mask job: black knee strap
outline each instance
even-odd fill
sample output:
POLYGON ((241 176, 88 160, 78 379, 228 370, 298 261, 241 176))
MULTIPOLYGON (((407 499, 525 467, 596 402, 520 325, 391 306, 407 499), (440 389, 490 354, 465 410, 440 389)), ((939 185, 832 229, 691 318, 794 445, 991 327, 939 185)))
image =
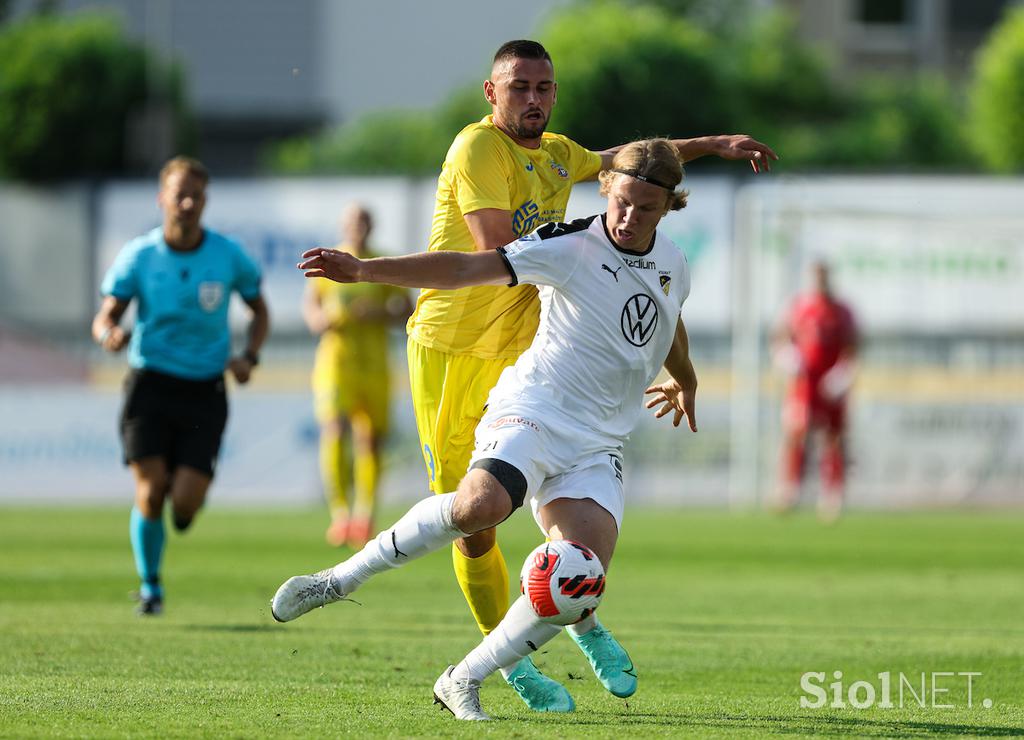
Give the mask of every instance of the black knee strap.
POLYGON ((523 505, 527 489, 527 481, 522 472, 514 466, 502 460, 494 458, 484 458, 472 464, 471 469, 482 469, 493 475, 509 494, 513 507, 513 511, 523 505))

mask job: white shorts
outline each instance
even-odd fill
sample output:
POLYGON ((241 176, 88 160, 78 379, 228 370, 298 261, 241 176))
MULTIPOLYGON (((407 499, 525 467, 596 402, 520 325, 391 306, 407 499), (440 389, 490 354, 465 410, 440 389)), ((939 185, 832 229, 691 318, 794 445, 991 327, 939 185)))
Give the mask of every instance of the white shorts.
POLYGON ((612 515, 620 532, 624 510, 622 445, 610 446, 608 438, 600 438, 568 420, 554 418, 517 404, 502 404, 502 409, 487 412, 476 428, 476 445, 470 461, 470 467, 479 460, 493 458, 501 460, 517 468, 526 478, 528 496, 536 523, 546 535, 539 513, 541 506, 560 498, 593 500, 612 515))

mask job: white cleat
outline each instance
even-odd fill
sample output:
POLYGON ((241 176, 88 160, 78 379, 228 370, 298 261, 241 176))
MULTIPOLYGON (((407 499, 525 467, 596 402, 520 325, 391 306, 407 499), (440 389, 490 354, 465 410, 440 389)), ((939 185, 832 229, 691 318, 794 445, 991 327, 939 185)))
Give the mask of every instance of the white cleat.
POLYGON ((343 599, 347 596, 335 589, 331 568, 313 574, 294 576, 281 585, 272 599, 271 608, 273 618, 279 622, 288 622, 312 610, 343 599))
POLYGON ((459 720, 485 721, 493 719, 481 709, 479 696, 480 682, 470 679, 455 679, 450 675, 455 666, 449 666, 436 681, 433 690, 435 704, 441 704, 443 708, 449 711, 459 720))

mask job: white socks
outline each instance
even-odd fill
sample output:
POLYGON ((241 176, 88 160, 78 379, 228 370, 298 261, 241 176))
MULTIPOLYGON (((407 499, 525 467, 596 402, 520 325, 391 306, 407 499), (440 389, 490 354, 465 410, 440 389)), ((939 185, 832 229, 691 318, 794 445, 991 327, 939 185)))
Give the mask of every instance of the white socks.
POLYGON ((597 619, 596 610, 587 617, 572 625, 568 625, 565 629, 569 631, 573 636, 579 637, 589 632, 600 624, 597 619))
POLYGON ((456 678, 470 678, 481 682, 489 675, 503 666, 513 666, 526 656, 537 650, 560 633, 563 627, 540 621, 526 597, 521 596, 511 606, 499 625, 454 668, 451 675, 456 678))
MULTIPOLYGON (((452 520, 452 510, 456 493, 429 496, 418 502, 391 527, 381 532, 360 551, 332 569, 335 589, 345 595, 351 594, 374 575, 399 567, 426 554, 450 545, 453 541, 468 535, 456 527, 452 520)), ((563 627, 541 621, 526 598, 521 596, 511 606, 499 625, 455 667, 451 675, 456 678, 470 678, 482 682, 487 676, 503 667, 511 669, 523 658, 539 649, 562 631, 563 627)), ((599 624, 594 614, 567 629, 577 636, 587 633, 599 624)))
POLYGON ((452 523, 452 509, 456 493, 440 495, 433 495, 418 502, 391 527, 381 532, 366 544, 362 550, 333 568, 334 586, 341 594, 350 594, 374 575, 403 565, 424 555, 451 544, 456 539, 467 536, 452 523))

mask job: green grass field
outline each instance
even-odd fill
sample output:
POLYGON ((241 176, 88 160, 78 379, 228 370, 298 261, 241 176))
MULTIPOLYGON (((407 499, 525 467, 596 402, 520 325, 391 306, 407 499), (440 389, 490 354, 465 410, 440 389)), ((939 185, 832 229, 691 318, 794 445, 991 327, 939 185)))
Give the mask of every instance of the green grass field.
MULTIPOLYGON (((914 737, 959 735, 1008 736, 1024 734, 1024 512, 856 514, 827 529, 805 514, 786 519, 702 511, 629 511, 600 615, 630 651, 640 675, 640 689, 628 702, 605 694, 571 641, 559 636, 535 659, 546 672, 568 684, 579 705, 572 715, 531 714, 496 676, 483 686, 482 705, 500 721, 483 726, 458 723, 430 703, 435 676, 479 641, 443 552, 376 579, 355 595, 362 604, 340 603, 284 626, 272 622, 267 602, 284 577, 328 566, 340 558, 321 543, 322 513, 209 510, 185 538, 170 533, 166 563, 167 613, 156 620, 137 618, 127 594, 136 586, 127 542, 127 509, 3 509, 0 516, 0 737, 317 737, 330 736, 669 737, 854 736, 914 737), (892 672, 894 708, 800 708, 800 677, 806 671, 843 672, 844 688, 861 679, 880 689, 879 672, 892 672), (926 673, 926 708, 905 691, 901 708, 896 691, 900 671, 919 689, 921 672, 926 673), (935 702, 954 708, 932 707, 931 675, 941 672, 981 672, 972 679, 972 707, 967 707, 966 677, 938 675, 935 702)), ((527 513, 520 512, 502 528, 503 549, 513 572, 540 538, 527 513)))

